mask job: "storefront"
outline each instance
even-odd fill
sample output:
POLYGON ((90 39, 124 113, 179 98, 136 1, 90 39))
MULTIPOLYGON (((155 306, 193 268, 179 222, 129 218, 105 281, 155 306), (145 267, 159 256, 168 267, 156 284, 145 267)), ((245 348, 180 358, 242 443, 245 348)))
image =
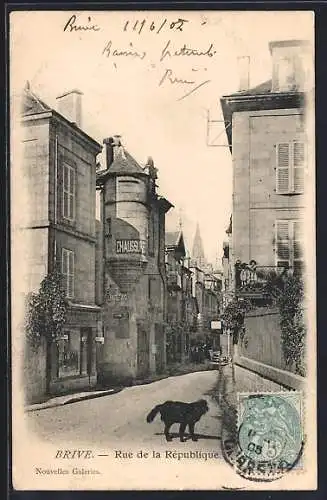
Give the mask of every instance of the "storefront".
POLYGON ((96 341, 102 336, 102 331, 99 307, 73 304, 70 308, 62 335, 54 342, 52 347, 51 392, 60 392, 60 390, 87 387, 96 383, 97 365, 97 360, 102 344, 96 341))

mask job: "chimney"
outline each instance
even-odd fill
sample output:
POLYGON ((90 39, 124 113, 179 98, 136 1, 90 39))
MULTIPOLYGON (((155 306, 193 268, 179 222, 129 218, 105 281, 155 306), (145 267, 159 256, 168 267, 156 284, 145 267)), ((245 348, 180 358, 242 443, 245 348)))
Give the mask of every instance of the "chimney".
POLYGON ((310 46, 308 41, 302 40, 286 40, 282 41, 276 41, 268 43, 272 58, 272 92, 285 92, 300 91, 305 89, 307 82, 306 68, 310 63, 310 59, 308 59, 310 46))
POLYGON ((57 108, 58 112, 71 122, 75 124, 81 128, 82 124, 82 97, 83 93, 76 89, 65 93, 57 97, 57 108))
POLYGON ((113 161, 119 157, 125 159, 125 156, 124 149, 121 142, 121 136, 119 135, 114 135, 114 136, 107 138, 104 139, 103 142, 105 144, 106 152, 106 168, 108 169, 113 162, 113 161))
POLYGON ((240 56, 242 57, 238 57, 238 62, 239 84, 239 91, 245 91, 249 90, 250 83, 249 80, 250 57, 248 56, 240 56))

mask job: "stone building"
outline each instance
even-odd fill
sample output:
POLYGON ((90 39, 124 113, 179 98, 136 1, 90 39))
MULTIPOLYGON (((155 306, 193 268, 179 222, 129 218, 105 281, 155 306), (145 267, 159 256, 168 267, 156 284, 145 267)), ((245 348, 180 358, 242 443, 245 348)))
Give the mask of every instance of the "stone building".
POLYGON ((167 336, 167 361, 168 363, 185 361, 189 356, 190 340, 192 333, 196 328, 197 313, 198 313, 195 297, 192 294, 192 270, 188 269, 183 235, 182 230, 178 232, 167 232, 165 236, 166 258, 167 288, 167 320, 169 333, 167 336))
POLYGON ((95 221, 96 159, 102 148, 97 142, 82 130, 81 116, 82 110, 82 93, 76 90, 58 97, 58 111, 51 108, 32 92, 28 84, 24 90, 21 122, 23 129, 23 153, 22 170, 28 193, 28 224, 26 228, 26 263, 28 267, 28 280, 26 291, 37 292, 42 279, 58 265, 63 275, 63 284, 69 304, 69 309, 63 336, 52 343, 50 358, 45 362, 44 353, 39 353, 38 358, 27 356, 26 375, 33 373, 27 384, 27 390, 31 398, 44 393, 46 373, 50 382, 50 390, 56 391, 67 386, 84 386, 96 377, 96 338, 101 329, 100 309, 95 302, 95 254, 96 240, 95 221), (34 363, 43 369, 32 369, 34 363))
POLYGON ((224 309, 233 298, 235 293, 234 278, 234 269, 231 264, 232 248, 232 217, 231 215, 229 224, 226 230, 226 239, 223 243, 222 269, 223 270, 222 283, 222 305, 224 309))
POLYGON ((221 307, 221 289, 222 291, 221 277, 216 276, 212 273, 203 270, 194 263, 191 262, 190 269, 192 272, 192 294, 195 299, 197 311, 198 310, 196 326, 190 342, 195 343, 201 343, 210 344, 213 348, 217 348, 219 345, 219 338, 216 333, 212 331, 211 324, 212 321, 218 321, 220 317, 221 307))
MULTIPOLYGON (((233 203, 231 243, 229 247, 229 262, 232 267, 231 275, 234 289, 238 290, 248 284, 258 283, 258 277, 272 270, 278 273, 286 269, 299 273, 303 267, 303 210, 305 206, 304 189, 306 184, 307 158, 307 143, 305 127, 304 102, 307 78, 304 70, 311 65, 306 63, 310 55, 306 41, 290 41, 270 42, 269 47, 272 59, 272 78, 255 87, 222 97, 221 102, 226 128, 226 132, 233 159, 233 203)), ((253 293, 257 293, 258 284, 253 287, 253 293)))
POLYGON ((304 236, 303 227, 310 185, 310 161, 305 103, 310 91, 311 77, 307 72, 312 66, 312 55, 309 42, 297 40, 273 42, 269 44, 272 71, 269 79, 253 88, 241 88, 239 92, 221 97, 221 104, 225 122, 227 136, 233 162, 233 205, 228 246, 224 252, 224 276, 230 281, 225 288, 226 299, 230 300, 232 295, 239 301, 249 301, 253 306, 244 316, 244 323, 239 329, 236 350, 238 363, 289 387, 293 387, 289 372, 296 370, 295 365, 287 364, 283 352, 283 336, 281 330, 280 312, 267 285, 272 280, 281 282, 284 277, 304 274, 304 236))
POLYGON ((165 232, 165 214, 172 206, 166 199, 158 195, 156 185, 157 171, 150 157, 145 167, 141 166, 122 145, 120 136, 115 136, 104 140, 106 151, 106 169, 98 172, 97 183, 101 201, 101 220, 98 226, 98 273, 101 277, 101 285, 97 290, 102 307, 104 342, 102 356, 99 366, 99 382, 106 383, 121 381, 125 383, 137 377, 143 377, 163 370, 166 362, 164 321, 166 316, 165 232))

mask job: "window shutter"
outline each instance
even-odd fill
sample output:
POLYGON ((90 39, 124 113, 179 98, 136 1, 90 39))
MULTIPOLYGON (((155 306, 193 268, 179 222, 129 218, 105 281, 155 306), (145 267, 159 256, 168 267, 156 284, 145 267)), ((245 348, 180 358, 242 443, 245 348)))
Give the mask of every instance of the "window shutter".
POLYGON ((294 261, 302 260, 303 256, 302 246, 303 242, 302 225, 303 224, 299 221, 294 221, 293 224, 293 251, 294 261))
POLYGON ((293 142, 293 156, 294 178, 294 192, 301 193, 304 191, 304 174, 305 152, 304 142, 293 142))
POLYGON ((276 192, 279 194, 285 194, 289 192, 290 176, 290 143, 280 143, 276 145, 276 192))
POLYGON ((286 221, 276 221, 276 233, 277 239, 276 237, 277 243, 276 247, 277 255, 277 266, 282 267, 288 266, 290 258, 289 239, 289 221, 285 220, 286 221))
POLYGON ((68 270, 67 267, 67 253, 65 249, 62 249, 62 274, 65 275, 66 275, 68 270))
POLYGON ((75 172, 71 167, 69 170, 69 177, 70 175, 69 184, 69 190, 70 194, 74 194, 75 192, 75 172))
POLYGON ((69 292, 69 297, 73 297, 74 295, 74 269, 75 265, 74 258, 74 254, 73 252, 69 252, 69 280, 68 284, 69 292))

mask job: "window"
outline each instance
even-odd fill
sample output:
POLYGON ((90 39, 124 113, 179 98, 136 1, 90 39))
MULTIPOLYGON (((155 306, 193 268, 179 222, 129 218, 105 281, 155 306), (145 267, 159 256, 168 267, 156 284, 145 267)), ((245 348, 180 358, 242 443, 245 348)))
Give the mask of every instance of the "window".
POLYGON ((108 237, 112 236, 112 220, 110 217, 106 219, 106 229, 105 236, 109 236, 108 237))
POLYGON ((74 252, 64 248, 62 250, 62 264, 63 286, 65 291, 68 298, 73 298, 74 296, 74 252))
POLYGON ((276 190, 277 194, 282 194, 303 193, 304 189, 304 174, 305 152, 305 146, 303 142, 290 142, 280 143, 276 145, 276 190))
POLYGON ((75 196, 76 192, 75 173, 75 169, 67 164, 63 164, 63 203, 62 212, 65 219, 71 220, 75 220, 75 196))
POLYGON ((276 250, 276 263, 278 267, 288 267, 292 268, 296 271, 301 269, 303 265, 303 253, 302 251, 303 241, 302 222, 298 220, 280 220, 276 222, 276 239, 277 243, 276 250))

